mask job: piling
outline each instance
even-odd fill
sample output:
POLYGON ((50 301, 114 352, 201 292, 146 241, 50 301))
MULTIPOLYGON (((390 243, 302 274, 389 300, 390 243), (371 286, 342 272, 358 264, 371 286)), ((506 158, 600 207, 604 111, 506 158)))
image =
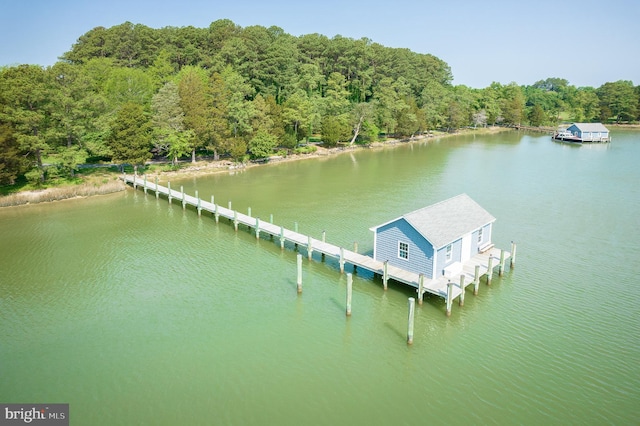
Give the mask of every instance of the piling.
POLYGON ((273 215, 271 212, 270 217, 270 223, 273 224, 273 215))
POLYGON ((280 228, 280 243, 281 249, 284 249, 285 238, 284 237, 284 229, 282 225, 280 228))
POLYGON ((424 287, 424 274, 420 272, 419 277, 418 297, 418 301, 419 305, 422 305, 423 301, 424 287))
POLYGON ((354 253, 358 253, 358 242, 354 242, 354 253))
POLYGON ((172 193, 171 188, 170 181, 168 181, 168 201, 170 205, 172 201, 172 193))
POLYGON ((351 273, 347 273, 347 283, 346 304, 346 316, 351 316, 352 300, 352 292, 353 278, 351 273))
POLYGON ((491 285, 491 283, 493 272, 493 258, 490 254, 488 261, 487 280, 487 285, 491 285))
POLYGON ((297 254, 297 293, 300 294, 302 293, 302 256, 301 254, 297 254))
POLYGON ((298 232, 298 222, 296 222, 298 221, 294 222, 294 230, 297 234, 298 232))
POLYGON ((248 207, 248 216, 250 217, 252 216, 251 212, 252 214, 252 210, 251 207, 248 207))
POLYGON ((516 243, 512 241, 511 244, 511 253, 510 266, 512 269, 515 265, 516 253, 516 243))
POLYGON ((158 181, 158 178, 156 175, 155 180, 155 194, 156 198, 159 198, 158 181))
POLYGON ((214 204, 214 215, 216 223, 220 222, 219 221, 219 214, 218 205, 216 204, 214 204))
POLYGON ((147 194, 147 176, 145 173, 144 178, 144 193, 147 194))
POLYGON ((312 258, 313 247, 312 246, 312 240, 311 236, 308 236, 308 242, 307 247, 308 259, 311 260, 312 258))
POLYGON ((339 258, 340 272, 343 273, 344 273, 345 260, 344 257, 344 250, 341 246, 340 251, 340 260, 339 258))
POLYGON ((461 293, 459 299, 459 306, 464 306, 465 286, 465 275, 463 274, 461 275, 460 276, 460 283, 461 293))
POLYGON ((323 230, 322 233, 322 242, 326 242, 326 231, 323 230))
POLYGON ((407 343, 409 345, 413 344, 414 328, 415 301, 415 299, 411 297, 412 298, 408 298, 408 320, 407 343))
POLYGON ((255 231, 256 239, 259 239, 260 237, 260 219, 258 218, 256 218, 255 231))
POLYGON ((234 211, 234 216, 233 221, 234 225, 234 229, 237 233, 238 229, 238 218, 237 211, 234 211))
POLYGON ((185 195, 183 186, 181 184, 180 188, 181 194, 181 196, 182 206, 184 210, 186 207, 185 195))
POLYGON ((198 190, 195 191, 195 196, 197 200, 197 210, 199 217, 201 214, 202 209, 201 205, 201 201, 199 197, 198 190))
POLYGON ((480 265, 476 265, 475 267, 474 278, 474 295, 477 295, 478 293, 480 279, 480 265))
POLYGON ((383 264, 383 287, 385 291, 388 289, 388 260, 385 260, 383 264))
POLYGON ((501 250, 500 256, 499 275, 500 276, 502 276, 504 272, 505 262, 505 251, 503 250, 501 250))
POLYGON ((447 284, 447 288, 446 309, 446 315, 449 316, 451 315, 451 310, 453 295, 453 284, 450 280, 447 284))
POLYGON ((228 201, 228 209, 231 210, 232 210, 232 202, 230 201, 228 201))

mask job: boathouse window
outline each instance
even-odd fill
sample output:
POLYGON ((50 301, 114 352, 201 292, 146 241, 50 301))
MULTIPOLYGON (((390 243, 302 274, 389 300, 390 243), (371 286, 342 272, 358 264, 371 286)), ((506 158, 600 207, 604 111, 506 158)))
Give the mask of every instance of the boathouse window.
POLYGON ((480 243, 483 241, 483 228, 480 228, 478 233, 478 237, 477 242, 480 243))
POLYGON ((398 257, 404 259, 408 259, 409 252, 409 248, 408 243, 403 242, 399 242, 398 251, 398 257))
POLYGON ((452 246, 451 244, 447 246, 446 247, 446 260, 447 262, 451 261, 452 257, 452 246))

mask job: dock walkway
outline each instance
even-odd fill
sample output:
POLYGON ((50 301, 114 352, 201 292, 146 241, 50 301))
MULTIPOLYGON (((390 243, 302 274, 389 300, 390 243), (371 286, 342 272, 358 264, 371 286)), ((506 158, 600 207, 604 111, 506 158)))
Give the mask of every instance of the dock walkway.
POLYGON ((464 289, 469 285, 474 284, 474 294, 477 294, 480 277, 486 275, 489 283, 495 266, 500 266, 500 271, 504 271, 504 263, 512 254, 494 247, 473 257, 464 263, 461 272, 450 277, 441 277, 437 279, 428 279, 419 274, 401 269, 359 253, 326 242, 301 233, 274 224, 211 202, 205 201, 198 197, 197 191, 194 197, 183 192, 172 189, 169 182, 167 187, 149 182, 145 178, 129 175, 122 175, 123 182, 132 184, 134 188, 141 187, 146 191, 153 191, 158 196, 162 193, 171 203, 173 199, 181 201, 184 209, 188 205, 195 207, 200 215, 202 210, 212 213, 218 222, 220 216, 232 221, 236 230, 240 224, 252 229, 258 239, 262 233, 278 238, 283 249, 286 240, 298 246, 306 247, 308 258, 311 259, 314 252, 337 259, 340 265, 340 270, 344 273, 344 266, 348 263, 357 268, 362 268, 382 276, 385 290, 389 279, 414 287, 418 294, 418 300, 422 301, 425 292, 444 298, 447 305, 447 313, 450 313, 452 302, 456 297, 460 297, 460 305, 464 303, 464 289))

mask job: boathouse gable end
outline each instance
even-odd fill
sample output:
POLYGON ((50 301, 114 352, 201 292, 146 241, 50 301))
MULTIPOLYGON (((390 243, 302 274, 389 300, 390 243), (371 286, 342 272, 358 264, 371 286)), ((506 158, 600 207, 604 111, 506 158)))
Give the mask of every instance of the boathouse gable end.
POLYGON ((600 123, 574 123, 566 129, 571 132, 575 136, 586 142, 608 140, 609 138, 609 130, 605 126, 600 123))
POLYGON ((390 265, 395 266, 414 273, 424 273, 427 277, 431 278, 433 273, 433 256, 434 250, 432 245, 424 238, 403 218, 399 218, 373 229, 375 233, 375 251, 374 256, 376 260, 383 261, 388 261, 390 265), (400 250, 406 248, 406 250, 400 250))

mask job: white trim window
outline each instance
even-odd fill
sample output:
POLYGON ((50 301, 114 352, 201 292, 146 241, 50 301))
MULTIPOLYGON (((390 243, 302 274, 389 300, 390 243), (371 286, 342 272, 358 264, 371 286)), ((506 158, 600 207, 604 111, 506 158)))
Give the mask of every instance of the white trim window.
POLYGON ((448 262, 452 260, 452 245, 450 244, 446 246, 446 262, 448 262))
POLYGON ((477 241, 478 243, 479 244, 483 242, 483 228, 480 228, 478 232, 478 237, 477 241))
POLYGON ((409 254, 409 247, 408 243, 407 243, 400 241, 398 243, 398 257, 402 259, 408 260, 409 254))

